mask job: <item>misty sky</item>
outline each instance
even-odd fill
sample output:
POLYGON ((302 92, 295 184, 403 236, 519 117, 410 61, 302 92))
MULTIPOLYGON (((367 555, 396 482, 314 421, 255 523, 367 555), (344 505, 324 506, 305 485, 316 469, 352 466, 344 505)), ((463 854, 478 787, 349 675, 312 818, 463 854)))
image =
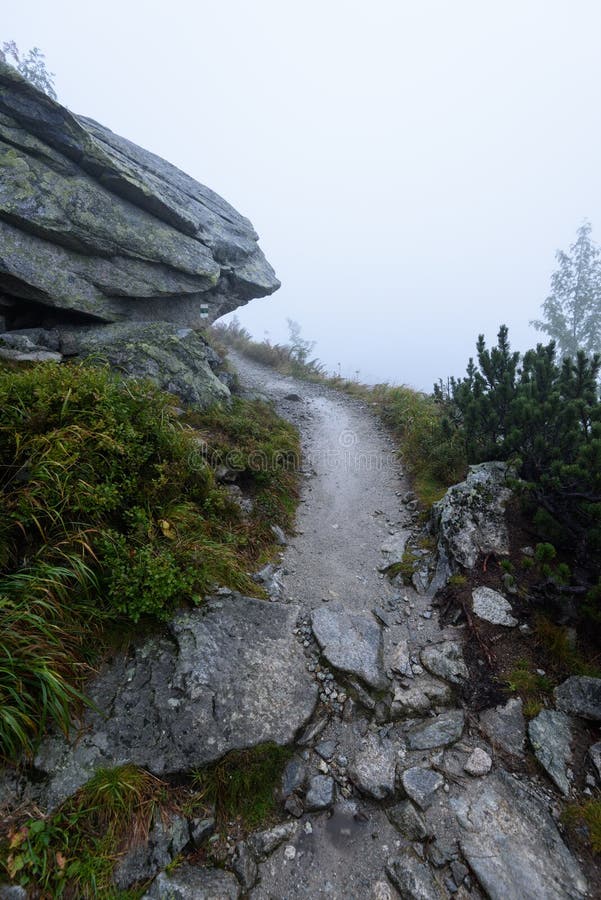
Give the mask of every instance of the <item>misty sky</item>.
POLYGON ((368 381, 387 380, 429 389, 436 378, 462 374, 479 332, 494 340, 499 323, 508 323, 514 348, 523 350, 544 338, 528 326, 546 296, 557 248, 567 248, 584 217, 593 223, 593 236, 601 240, 600 3, 596 0, 378 0, 360 3, 352 0, 172 0, 91 4, 66 0, 31 0, 2 6, 2 40, 14 39, 23 51, 37 44, 46 54, 61 102, 166 158, 218 192, 250 218, 261 236, 261 245, 283 283, 279 293, 237 311, 240 319, 258 338, 287 339, 286 317, 300 321, 304 337, 317 340, 315 352, 329 367, 368 381))

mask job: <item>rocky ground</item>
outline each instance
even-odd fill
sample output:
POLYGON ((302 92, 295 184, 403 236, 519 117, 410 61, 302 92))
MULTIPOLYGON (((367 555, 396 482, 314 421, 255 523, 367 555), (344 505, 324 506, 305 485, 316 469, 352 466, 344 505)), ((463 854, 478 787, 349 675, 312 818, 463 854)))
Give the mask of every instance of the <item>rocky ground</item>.
MULTIPOLYGON (((295 748, 282 777, 280 822, 252 833, 215 834, 214 818, 192 819, 180 814, 156 821, 145 844, 133 848, 119 861, 114 878, 121 889, 155 878, 145 894, 147 898, 287 900, 327 897, 339 900, 462 898, 504 900, 561 900, 600 896, 598 872, 584 844, 568 844, 559 815, 566 799, 582 799, 601 779, 601 679, 570 678, 556 690, 555 708, 543 709, 527 726, 520 700, 493 686, 469 618, 477 617, 492 645, 504 633, 520 634, 516 601, 485 584, 473 589, 467 618, 442 609, 434 595, 457 565, 472 567, 479 554, 506 554, 509 539, 502 512, 507 493, 502 466, 474 467, 465 483, 452 489, 437 511, 437 541, 428 534, 390 438, 366 405, 324 387, 287 378, 232 354, 244 392, 273 399, 280 414, 298 426, 303 446, 301 499, 294 536, 279 535, 282 558, 257 574, 270 600, 246 599, 223 588, 201 608, 177 614, 162 635, 141 640, 125 654, 109 659, 89 689, 94 705, 70 739, 55 733, 42 742, 28 781, 6 774, 0 782, 0 806, 6 810, 34 802, 42 812, 55 810, 100 768, 133 763, 160 777, 179 779, 229 753, 272 742, 295 748), (407 566, 406 548, 411 547, 410 588, 395 571, 407 566), (576 761, 573 757, 574 734, 586 745, 576 761), (225 868, 208 867, 219 853, 225 868), (189 860, 180 866, 168 865, 181 854, 189 860)), ((231 487, 243 507, 253 502, 237 484, 231 487)))
MULTIPOLYGON (((296 534, 284 550, 281 570, 265 572, 275 603, 296 603, 301 609, 294 631, 320 695, 315 714, 297 742, 297 751, 285 773, 282 788, 289 819, 271 839, 268 853, 251 841, 237 847, 235 864, 247 895, 258 900, 291 900, 295 898, 434 898, 438 897, 577 898, 596 895, 576 857, 568 849, 558 829, 558 797, 550 779, 526 774, 526 725, 519 700, 510 699, 477 715, 460 700, 469 673, 462 654, 466 626, 441 627, 432 594, 444 575, 439 560, 437 580, 434 556, 426 545, 411 588, 400 586, 384 574, 386 567, 401 561, 406 543, 422 534, 415 502, 389 437, 365 407, 324 388, 285 378, 236 356, 234 362, 245 389, 274 398, 281 414, 295 421, 303 437, 305 481, 296 534)), ((495 609, 495 597, 480 597, 484 614, 504 615, 495 609)), ((447 543, 455 540, 447 527, 447 543)))

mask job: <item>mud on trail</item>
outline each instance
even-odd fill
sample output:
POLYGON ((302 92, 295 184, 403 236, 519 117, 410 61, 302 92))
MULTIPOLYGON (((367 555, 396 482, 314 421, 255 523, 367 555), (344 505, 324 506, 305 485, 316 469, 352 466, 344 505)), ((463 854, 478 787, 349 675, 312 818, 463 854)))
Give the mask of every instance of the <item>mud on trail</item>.
POLYGON ((405 543, 421 533, 416 512, 404 500, 410 490, 392 440, 367 405, 327 388, 280 375, 235 353, 229 353, 244 391, 273 400, 279 413, 299 428, 303 448, 301 500, 294 534, 283 549, 281 567, 266 581, 273 603, 297 602, 303 610, 294 630, 319 689, 319 701, 310 724, 297 738, 296 753, 284 775, 282 792, 288 816, 266 851, 248 839, 258 866, 246 864, 248 846, 239 847, 235 867, 247 895, 255 900, 290 900, 325 897, 337 900, 388 900, 392 898, 498 898, 504 900, 579 898, 590 896, 578 864, 563 842, 551 814, 554 792, 519 769, 524 746, 524 719, 515 701, 491 711, 486 725, 462 705, 463 686, 470 677, 463 656, 465 627, 441 626, 427 575, 433 552, 423 548, 423 576, 414 589, 386 576, 385 567, 401 560, 405 543), (507 771, 511 758, 518 762, 514 772, 507 771))

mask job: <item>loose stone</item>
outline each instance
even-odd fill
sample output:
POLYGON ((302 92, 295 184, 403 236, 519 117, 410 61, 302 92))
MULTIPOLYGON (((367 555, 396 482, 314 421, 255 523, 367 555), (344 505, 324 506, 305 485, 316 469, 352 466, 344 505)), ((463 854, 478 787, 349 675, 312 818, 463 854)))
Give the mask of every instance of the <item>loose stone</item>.
POLYGON ((307 810, 314 811, 325 809, 332 805, 334 798, 334 781, 331 777, 324 775, 316 775, 309 781, 309 788, 305 800, 305 806, 307 810))
POLYGON ((470 755, 463 769, 469 774, 475 777, 486 775, 492 769, 492 760, 489 754, 484 750, 480 748, 475 748, 470 755))
POLYGON ((423 810, 427 809, 431 804, 434 798, 435 792, 443 785, 444 780, 441 774, 430 769, 415 766, 408 769, 403 772, 401 776, 401 780, 404 790, 408 797, 412 800, 423 810))

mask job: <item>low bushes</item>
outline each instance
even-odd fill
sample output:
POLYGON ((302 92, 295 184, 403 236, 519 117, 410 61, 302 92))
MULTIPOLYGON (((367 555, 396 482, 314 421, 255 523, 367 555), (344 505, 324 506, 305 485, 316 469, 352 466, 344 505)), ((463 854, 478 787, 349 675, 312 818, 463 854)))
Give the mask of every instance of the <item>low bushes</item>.
MULTIPOLYGON (((448 390, 436 389, 435 396, 441 407, 450 432, 463 442, 468 462, 498 459, 511 461, 522 480, 521 489, 524 508, 542 548, 547 547, 554 555, 557 549, 569 557, 570 566, 563 565, 562 591, 581 595, 588 584, 589 592, 582 609, 601 622, 600 589, 594 586, 601 569, 601 406, 598 380, 601 369, 601 358, 595 356, 589 359, 580 351, 575 359, 567 358, 557 363, 554 343, 539 345, 522 356, 510 349, 507 327, 501 325, 496 346, 488 350, 481 335, 477 345, 477 363, 470 359, 464 379, 451 379, 448 390), (580 569, 580 585, 569 585, 570 570, 580 569)), ((550 575, 541 564, 542 575, 550 575)))

